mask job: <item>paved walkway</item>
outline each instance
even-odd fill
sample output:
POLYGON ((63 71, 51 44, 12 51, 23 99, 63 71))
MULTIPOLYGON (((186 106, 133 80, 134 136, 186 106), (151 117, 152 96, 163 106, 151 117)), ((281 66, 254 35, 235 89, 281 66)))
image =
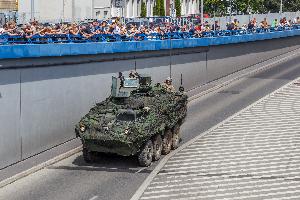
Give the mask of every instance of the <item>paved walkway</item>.
POLYGON ((224 199, 237 200, 248 199, 300 199, 300 79, 293 82, 247 108, 225 122, 172 157, 154 178, 141 197, 142 200, 161 199, 193 199, 197 200, 224 199))

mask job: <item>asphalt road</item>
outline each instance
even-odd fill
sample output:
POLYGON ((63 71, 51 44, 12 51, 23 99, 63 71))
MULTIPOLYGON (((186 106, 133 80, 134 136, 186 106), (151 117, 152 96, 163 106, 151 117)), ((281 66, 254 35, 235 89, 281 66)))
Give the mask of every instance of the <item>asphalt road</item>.
MULTIPOLYGON (((125 158, 117 156, 112 156, 100 155, 96 164, 89 165, 84 162, 81 154, 79 153, 56 164, 0 189, 0 199, 21 200, 41 200, 101 200, 129 200, 156 164, 155 162, 150 168, 142 168, 138 167, 135 158, 125 158)), ((218 123, 280 87, 290 81, 300 76, 300 56, 283 63, 282 63, 264 72, 237 81, 228 86, 194 101, 190 102, 186 121, 183 125, 181 130, 183 143, 202 133, 218 123)))

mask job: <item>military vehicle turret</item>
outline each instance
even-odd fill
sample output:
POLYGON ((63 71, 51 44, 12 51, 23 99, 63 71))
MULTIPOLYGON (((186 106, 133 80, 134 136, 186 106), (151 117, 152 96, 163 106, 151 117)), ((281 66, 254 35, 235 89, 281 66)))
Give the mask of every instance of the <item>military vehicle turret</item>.
POLYGON ((112 77, 111 95, 104 101, 95 105, 81 120, 76 126, 75 130, 77 137, 80 137, 83 144, 83 156, 85 161, 89 163, 95 161, 96 152, 111 153, 126 156, 132 156, 136 155, 141 166, 150 166, 152 161, 159 160, 162 154, 168 154, 172 149, 176 149, 179 145, 180 139, 180 127, 187 113, 187 96, 183 91, 183 87, 178 91, 172 92, 159 83, 153 86, 151 77, 146 75, 137 75, 136 77, 126 78, 120 72, 119 77, 112 77))

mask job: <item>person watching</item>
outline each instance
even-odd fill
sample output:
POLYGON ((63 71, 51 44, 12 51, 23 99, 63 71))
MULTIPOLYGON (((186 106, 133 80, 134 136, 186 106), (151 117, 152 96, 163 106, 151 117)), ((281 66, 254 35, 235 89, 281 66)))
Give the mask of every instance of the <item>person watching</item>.
POLYGON ((73 35, 77 35, 81 32, 80 31, 77 25, 75 23, 71 25, 69 32, 69 34, 73 35))
POLYGON ((212 25, 212 30, 220 31, 218 30, 220 30, 220 27, 218 21, 214 21, 216 22, 212 25))
POLYGON ((168 77, 162 85, 163 88, 168 92, 175 92, 175 89, 173 85, 172 84, 172 78, 170 77, 168 77))
POLYGON ((253 30, 255 28, 253 20, 250 20, 250 21, 248 25, 248 30, 253 30))
POLYGON ((109 34, 113 34, 113 32, 115 28, 114 25, 115 27, 115 23, 113 22, 109 27, 107 33, 109 34))
POLYGON ((87 38, 90 38, 94 35, 90 28, 90 27, 83 25, 83 27, 82 25, 80 29, 80 33, 83 37, 87 38))
POLYGON ((233 24, 234 28, 232 29, 237 30, 239 29, 239 21, 236 19, 234 19, 233 24))
POLYGON ((235 25, 234 22, 232 22, 228 24, 227 29, 227 30, 231 30, 230 31, 235 29, 235 25))
POLYGON ((24 33, 26 38, 28 38, 32 37, 35 33, 30 24, 27 24, 23 29, 24 33))
POLYGON ((120 29, 120 28, 117 23, 114 23, 113 27, 114 29, 113 30, 113 34, 118 35, 120 35, 121 30, 120 29))
POLYGON ((277 19, 274 19, 271 25, 271 28, 278 28, 279 24, 277 19))
POLYGON ((268 28, 269 28, 268 22, 266 18, 264 18, 264 19, 261 23, 261 28, 267 29, 268 28))
POLYGON ((3 34, 4 33, 4 29, 3 26, 0 26, 0 34, 3 34))
POLYGON ((100 29, 100 25, 98 21, 99 20, 94 20, 91 25, 91 27, 93 27, 92 31, 95 32, 99 29, 100 29))

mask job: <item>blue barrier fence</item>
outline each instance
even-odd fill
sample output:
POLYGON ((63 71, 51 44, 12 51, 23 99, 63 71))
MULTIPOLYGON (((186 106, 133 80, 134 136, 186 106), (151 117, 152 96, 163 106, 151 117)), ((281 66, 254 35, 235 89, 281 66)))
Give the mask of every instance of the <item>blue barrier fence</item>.
POLYGON ((238 35, 256 34, 263 33, 277 32, 289 30, 300 30, 300 25, 294 25, 290 27, 285 27, 271 28, 265 29, 261 28, 244 30, 225 30, 205 32, 201 34, 198 34, 192 31, 188 32, 176 32, 161 34, 156 33, 146 34, 136 34, 132 36, 121 35, 113 34, 96 34, 89 38, 86 38, 80 34, 76 35, 66 34, 58 34, 42 35, 44 36, 38 34, 28 37, 21 35, 12 35, 4 34, 0 35, 0 45, 15 44, 42 44, 65 43, 79 43, 102 42, 109 42, 132 41, 141 41, 156 40, 177 39, 200 38, 213 37, 218 37, 238 35))
MULTIPOLYGON (((104 41, 100 42, 81 42, 79 38, 72 38, 73 42, 61 42, 63 38, 62 36, 58 41, 51 39, 50 44, 48 38, 44 38, 46 42, 33 42, 29 44, 24 44, 14 45, 8 44, 4 45, 0 45, 0 59, 13 58, 24 58, 37 57, 58 56, 81 55, 90 55, 101 54, 116 53, 137 52, 148 51, 163 50, 175 48, 184 48, 199 47, 219 45, 239 43, 245 42, 265 40, 279 38, 295 36, 300 36, 300 30, 298 27, 290 30, 270 30, 264 29, 257 31, 257 29, 255 34, 247 31, 237 30, 239 31, 220 31, 207 33, 207 35, 201 38, 193 38, 189 37, 183 33, 173 33, 165 35, 163 37, 157 34, 145 39, 143 34, 137 36, 142 42, 138 40, 123 40, 116 36, 112 37, 113 42, 104 41)), ((66 41, 70 39, 65 38, 66 41)))

